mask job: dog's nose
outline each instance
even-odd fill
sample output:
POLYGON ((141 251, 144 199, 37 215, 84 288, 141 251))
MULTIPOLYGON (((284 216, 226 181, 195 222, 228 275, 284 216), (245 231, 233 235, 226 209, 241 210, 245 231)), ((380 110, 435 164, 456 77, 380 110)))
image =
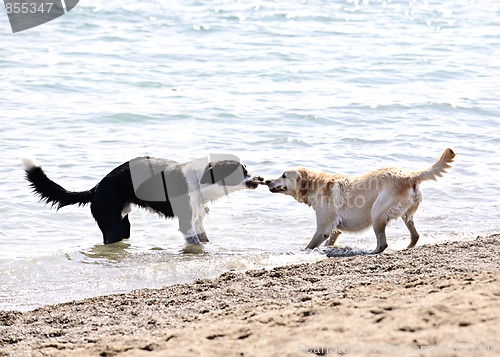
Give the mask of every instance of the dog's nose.
POLYGON ((271 180, 266 180, 265 183, 267 185, 268 185, 273 181, 271 180))

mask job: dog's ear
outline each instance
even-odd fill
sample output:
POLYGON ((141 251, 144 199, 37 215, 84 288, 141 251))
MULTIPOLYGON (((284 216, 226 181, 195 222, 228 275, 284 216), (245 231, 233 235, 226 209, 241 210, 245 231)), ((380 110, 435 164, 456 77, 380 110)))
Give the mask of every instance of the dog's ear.
POLYGON ((307 193, 309 189, 309 179, 307 173, 307 172, 301 170, 297 172, 299 175, 297 179, 299 186, 299 191, 300 195, 305 196, 307 193))
POLYGON ((205 169, 200 181, 201 184, 214 184, 215 182, 215 178, 213 168, 213 164, 210 162, 205 169))
POLYGON ((242 165, 238 162, 233 160, 223 160, 225 161, 210 162, 207 166, 200 180, 200 184, 212 184, 219 183, 226 186, 234 186, 240 184, 245 178, 245 170, 242 165))
POLYGON ((302 196, 305 196, 307 194, 308 190, 308 180, 304 179, 300 179, 299 186, 300 184, 300 191, 299 191, 302 196))

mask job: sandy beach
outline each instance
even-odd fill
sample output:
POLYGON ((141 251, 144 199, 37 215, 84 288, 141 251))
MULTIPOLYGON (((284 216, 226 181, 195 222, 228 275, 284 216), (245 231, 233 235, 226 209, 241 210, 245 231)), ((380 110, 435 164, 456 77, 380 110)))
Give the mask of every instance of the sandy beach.
POLYGON ((408 356, 500 356, 500 261, 499 234, 468 241, 419 246, 410 250, 389 252, 378 255, 362 255, 332 258, 312 264, 304 264, 240 273, 229 272, 213 280, 199 280, 191 284, 176 285, 157 290, 142 290, 45 307, 29 312, 0 312, 0 356, 300 356, 345 354, 358 356, 379 355, 408 356))

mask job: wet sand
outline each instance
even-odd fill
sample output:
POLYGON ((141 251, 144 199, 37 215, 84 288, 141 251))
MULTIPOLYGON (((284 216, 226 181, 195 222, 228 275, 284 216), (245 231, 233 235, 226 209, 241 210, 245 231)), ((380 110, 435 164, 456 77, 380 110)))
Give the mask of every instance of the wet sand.
POLYGON ((172 286, 157 290, 147 289, 44 307, 30 312, 0 312, 0 356, 15 356, 304 356, 344 354, 360 356, 386 355, 401 356, 500 356, 500 235, 493 235, 468 241, 419 246, 410 250, 346 257, 334 257, 320 262, 238 273, 227 272, 215 280, 200 280, 193 283, 172 286))

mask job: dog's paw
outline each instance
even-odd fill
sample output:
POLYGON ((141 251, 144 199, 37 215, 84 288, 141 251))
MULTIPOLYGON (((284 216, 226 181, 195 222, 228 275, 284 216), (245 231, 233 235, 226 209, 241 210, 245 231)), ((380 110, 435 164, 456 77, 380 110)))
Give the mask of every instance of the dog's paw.
POLYGON ((207 234, 204 232, 199 234, 198 233, 197 237, 201 243, 208 243, 209 241, 207 234))

